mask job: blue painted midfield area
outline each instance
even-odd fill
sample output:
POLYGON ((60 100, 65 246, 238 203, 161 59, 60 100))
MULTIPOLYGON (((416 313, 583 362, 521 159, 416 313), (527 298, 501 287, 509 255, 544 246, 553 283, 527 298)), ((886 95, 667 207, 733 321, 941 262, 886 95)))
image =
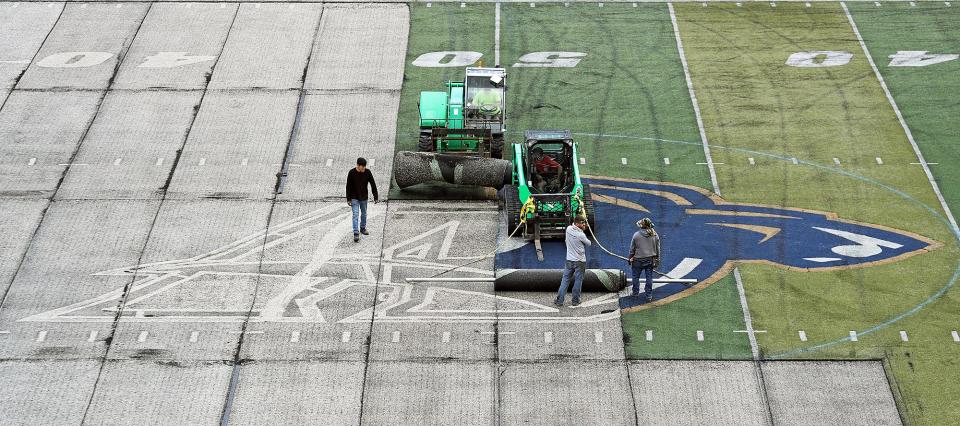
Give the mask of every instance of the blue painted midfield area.
MULTIPOLYGON (((630 238, 637 229, 635 222, 644 216, 652 218, 662 241, 663 259, 659 270, 674 278, 695 278, 700 282, 696 288, 711 284, 729 273, 735 263, 759 262, 799 270, 821 270, 862 267, 918 254, 937 247, 939 243, 921 236, 879 226, 840 220, 832 213, 730 203, 702 189, 669 183, 595 178, 585 180, 590 186, 596 207, 596 234, 602 244, 612 252, 627 256, 630 238)), ((544 261, 539 263, 532 243, 496 255, 496 268, 539 269, 558 269, 563 267, 565 249, 563 241, 543 241, 544 261)), ((630 275, 626 262, 603 252, 596 243, 587 249, 588 268, 621 268, 630 275)), ((654 297, 658 300, 689 290, 687 285, 668 284, 655 288, 654 297)), ((623 298, 620 307, 631 307, 642 303, 642 298, 623 298)))

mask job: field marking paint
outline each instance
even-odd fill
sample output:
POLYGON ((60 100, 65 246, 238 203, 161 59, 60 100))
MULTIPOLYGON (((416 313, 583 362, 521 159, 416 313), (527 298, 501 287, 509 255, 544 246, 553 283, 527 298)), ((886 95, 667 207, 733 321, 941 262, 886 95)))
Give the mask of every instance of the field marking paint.
POLYGON ((937 165, 940 163, 934 162, 926 163, 914 162, 909 163, 912 165, 937 165))
POLYGON ((192 331, 189 338, 189 342, 192 343, 196 343, 198 340, 199 336, 199 332, 197 331, 192 331))
POLYGON ((811 7, 811 3, 810 2, 806 2, 805 5, 805 7, 809 7, 807 8, 811 7))
POLYGON ((466 7, 466 3, 462 2, 461 2, 460 6, 461 8, 465 8, 466 7))
POLYGON ((41 330, 37 335, 35 339, 36 343, 41 343, 45 341, 46 338, 48 333, 46 330, 41 330))
POLYGON ((704 334, 702 330, 698 330, 697 329, 696 334, 697 341, 703 341, 704 339, 704 334))
POLYGON ((163 158, 158 158, 156 161, 155 165, 157 166, 161 166, 163 163, 163 158))
POLYGON ((748 160, 750 165, 755 165, 755 159, 753 157, 749 157, 748 160))
POLYGON ((909 340, 909 338, 906 331, 902 330, 899 332, 900 337, 903 342, 908 342, 909 340))
POLYGON ((833 161, 836 166, 840 166, 841 165, 841 161, 837 158, 835 157, 834 156, 833 161))
POLYGON ((879 2, 874 2, 875 7, 881 7, 881 3, 879 2))
POLYGON ((852 330, 850 331, 849 332, 849 339, 854 342, 858 341, 858 335, 856 331, 852 330))
POLYGON ((651 330, 646 330, 645 333, 645 340, 648 341, 653 341, 653 331, 651 330))
POLYGON ((603 343, 603 332, 601 331, 597 331, 594 333, 594 337, 595 343, 603 343))
POLYGON ((442 334, 441 341, 444 343, 449 343, 451 339, 451 333, 449 332, 443 332, 442 334))
POLYGON ((799 162, 797 158, 794 157, 792 158, 791 159, 792 164, 797 165, 799 164, 799 162))
POLYGON ((957 330, 953 330, 951 333, 954 342, 960 342, 960 335, 957 330))
POLYGON ((622 157, 621 160, 621 164, 623 165, 627 165, 627 159, 624 157, 622 157))
POLYGON ((681 38, 674 8, 672 3, 668 3, 669 10, 677 47, 685 77, 686 82, 694 111, 702 145, 705 153, 706 160, 709 170, 712 183, 717 196, 721 195, 719 191, 716 174, 704 126, 701 113, 692 82, 681 38))
POLYGON ((807 341, 807 337, 805 331, 803 330, 798 331, 799 337, 802 342, 806 342, 807 341))
MULTIPOLYGON (((698 128, 714 191, 717 196, 722 196, 720 190, 706 134, 698 101, 696 96, 684 50, 674 7, 672 3, 668 2, 668 7, 677 47, 685 77, 698 128)), ((753 359, 759 360, 759 350, 753 326, 750 312, 738 267, 733 269, 741 306, 753 359)))
POLYGON ((296 343, 300 341, 300 331, 292 331, 290 337, 290 342, 292 343, 296 343))
POLYGON ((920 163, 922 163, 926 176, 951 224, 955 233, 960 232, 960 229, 953 214, 947 204, 913 136, 897 104, 887 86, 883 77, 879 71, 861 35, 852 15, 844 2, 840 2, 842 7, 862 49, 888 101, 891 105, 920 163))
POLYGON ((341 342, 346 343, 347 343, 350 341, 351 337, 351 332, 349 331, 344 331, 342 334, 341 338, 341 342))
POLYGON ((585 165, 586 161, 584 157, 581 157, 580 159, 580 163, 581 165, 585 165))
POLYGON ((241 166, 247 166, 248 164, 248 158, 243 158, 241 161, 241 166))
POLYGON ((535 4, 532 2, 530 2, 530 6, 531 8, 535 8, 535 4))
POLYGON ((876 163, 879 165, 883 165, 883 161, 881 157, 876 157, 876 163))
POLYGON ((149 334, 147 331, 141 331, 138 336, 137 341, 141 343, 145 342, 149 334))
POLYGON ((199 166, 201 166, 205 165, 206 160, 205 158, 201 158, 198 163, 199 166))
POLYGON ((911 0, 910 5, 911 7, 915 7, 916 5, 916 3, 912 1, 911 0))
POLYGON ((28 165, 31 166, 35 165, 37 160, 36 158, 30 158, 28 162, 28 165))
POLYGON ((495 5, 495 39, 494 62, 495 66, 499 67, 500 63, 500 50, 501 46, 500 42, 501 22, 501 3, 498 1, 495 5))
POLYGON ((326 167, 332 167, 333 163, 333 159, 327 159, 326 162, 326 167))
POLYGON ((8 330, 0 330, 0 334, 9 334, 12 333, 8 330))
POLYGON ((391 341, 394 343, 398 343, 400 340, 400 331, 394 331, 392 334, 392 336, 391 341))
POLYGON ((116 166, 120 165, 122 161, 122 158, 118 158, 114 160, 113 165, 116 166))
POLYGON ((666 165, 670 165, 670 159, 665 157, 663 160, 664 160, 664 164, 666 165))
POLYGON ((553 332, 549 331, 545 331, 547 332, 544 332, 544 343, 552 343, 553 341, 553 332))
POLYGON ((426 7, 430 8, 432 7, 432 3, 430 2, 429 1, 426 5, 426 7))

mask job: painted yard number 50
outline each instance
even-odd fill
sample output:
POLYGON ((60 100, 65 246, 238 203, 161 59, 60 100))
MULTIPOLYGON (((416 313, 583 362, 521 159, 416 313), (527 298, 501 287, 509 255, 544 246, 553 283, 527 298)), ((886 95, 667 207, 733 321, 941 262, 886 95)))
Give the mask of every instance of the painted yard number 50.
MULTIPOLYGON (((573 68, 588 54, 580 52, 554 52, 533 52, 522 55, 512 67, 538 67, 573 68)), ((474 64, 483 57, 483 53, 470 51, 441 51, 439 52, 430 52, 422 54, 413 61, 413 65, 420 67, 464 67, 474 64)))

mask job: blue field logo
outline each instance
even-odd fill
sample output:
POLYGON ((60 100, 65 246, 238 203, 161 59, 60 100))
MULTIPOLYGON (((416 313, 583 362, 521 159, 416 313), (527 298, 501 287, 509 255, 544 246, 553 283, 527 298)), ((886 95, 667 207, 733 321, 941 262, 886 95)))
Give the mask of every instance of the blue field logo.
MULTIPOLYGON (((729 274, 733 267, 741 263, 761 263, 798 271, 826 271, 836 269, 863 267, 895 261, 938 248, 942 244, 922 236, 879 225, 865 224, 842 219, 827 212, 728 202, 701 188, 669 183, 607 178, 591 178, 584 181, 590 185, 596 207, 596 235, 606 248, 621 255, 627 255, 631 236, 637 230, 635 222, 642 217, 651 217, 662 240, 663 264, 657 269, 674 278, 695 278, 699 283, 691 287, 678 284, 654 286, 654 304, 645 304, 643 298, 622 297, 620 307, 634 310, 666 303, 696 292, 729 274)), ((497 256, 497 268, 561 268, 565 254, 563 242, 554 241, 544 244, 544 261, 538 263, 533 245, 527 244, 497 256)), ((588 249, 588 268, 621 268, 630 275, 626 262, 603 252, 595 246, 588 249)))

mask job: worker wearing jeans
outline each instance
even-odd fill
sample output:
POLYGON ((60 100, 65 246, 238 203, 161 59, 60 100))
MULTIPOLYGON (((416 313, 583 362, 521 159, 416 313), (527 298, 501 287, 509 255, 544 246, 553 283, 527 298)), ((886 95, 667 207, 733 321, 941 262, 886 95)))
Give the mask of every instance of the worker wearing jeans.
POLYGON ((374 203, 378 203, 378 193, 375 181, 372 172, 366 168, 367 162, 365 158, 358 158, 356 167, 349 171, 346 183, 346 197, 352 211, 352 223, 354 242, 359 242, 361 234, 365 235, 369 235, 366 228, 368 196, 368 184, 372 192, 374 199, 374 203))
POLYGON ((633 236, 631 241, 628 262, 631 266, 633 278, 632 287, 632 296, 639 296, 640 275, 645 274, 645 294, 647 302, 651 302, 653 298, 653 269, 659 266, 660 256, 660 240, 658 235, 654 230, 653 222, 648 218, 643 218, 636 223, 639 229, 633 236))
POLYGON ((586 236, 583 231, 586 227, 586 221, 583 217, 577 216, 574 221, 574 224, 567 227, 565 236, 566 252, 566 260, 560 287, 554 304, 559 307, 563 305, 568 287, 571 279, 573 280, 572 299, 572 306, 578 306, 581 302, 580 300, 586 260, 585 255, 585 247, 591 245, 590 241, 586 236))

